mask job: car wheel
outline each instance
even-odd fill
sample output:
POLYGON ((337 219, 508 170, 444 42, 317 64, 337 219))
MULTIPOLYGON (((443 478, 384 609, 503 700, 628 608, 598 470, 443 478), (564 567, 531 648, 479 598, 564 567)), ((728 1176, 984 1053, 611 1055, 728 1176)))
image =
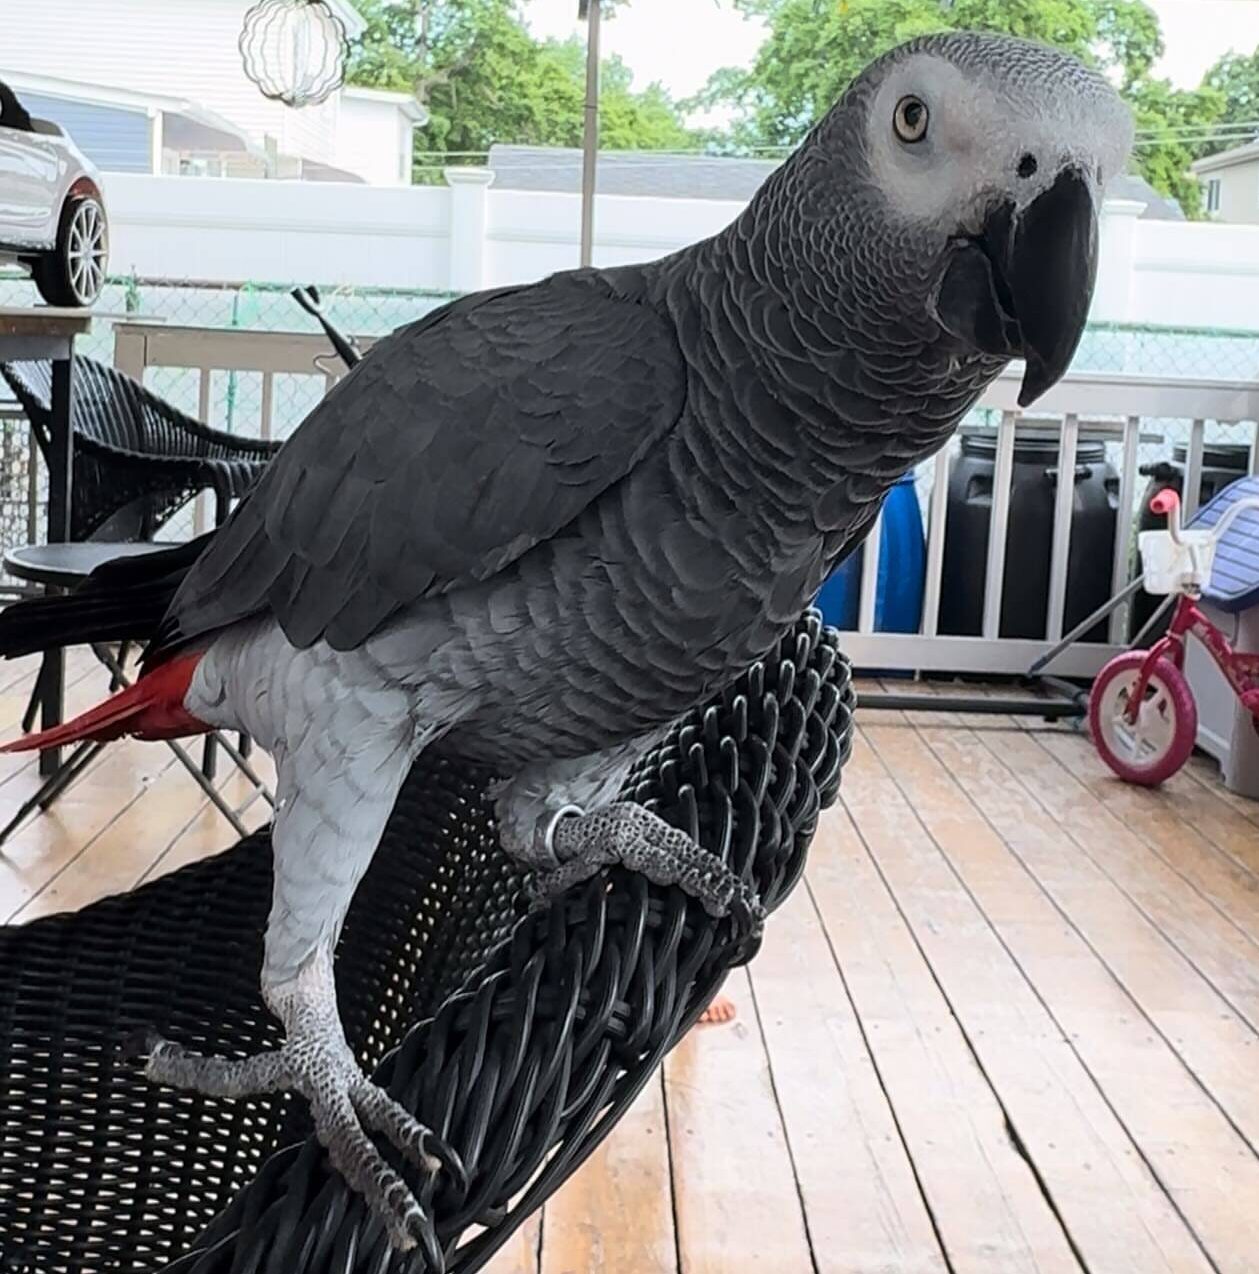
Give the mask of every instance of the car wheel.
POLYGON ((104 286, 108 252, 107 228, 103 208, 94 196, 74 196, 67 200, 62 212, 55 250, 39 257, 32 272, 36 286, 42 298, 50 305, 73 307, 88 307, 98 298, 104 286))

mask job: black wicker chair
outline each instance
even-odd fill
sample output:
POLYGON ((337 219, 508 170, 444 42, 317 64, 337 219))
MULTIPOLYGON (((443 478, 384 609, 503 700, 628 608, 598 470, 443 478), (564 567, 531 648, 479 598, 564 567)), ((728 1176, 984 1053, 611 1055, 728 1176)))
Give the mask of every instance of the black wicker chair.
MULTIPOLYGON (((259 477, 281 444, 240 437, 213 429, 184 414, 123 373, 82 356, 75 361, 73 500, 71 514, 71 539, 147 540, 192 498, 204 491, 214 492, 217 523, 259 477)), ((39 447, 47 458, 51 443, 51 363, 25 362, 0 365, 0 372, 26 414, 39 447)))
MULTIPOLYGON (((233 502, 243 497, 258 479, 281 444, 239 437, 209 428, 178 410, 125 374, 87 358, 77 357, 73 411, 74 449, 70 545, 9 547, 3 559, 7 574, 39 588, 76 588, 102 557, 77 543, 90 540, 111 543, 149 542, 170 518, 203 490, 214 494, 216 525, 225 519, 233 502)), ((47 362, 0 363, 0 372, 27 417, 34 438, 47 461, 51 446, 52 364, 47 362)), ((47 810, 100 750, 86 743, 47 773, 47 780, 0 830, 0 844, 36 808, 47 810)), ((23 719, 23 729, 32 728, 49 667, 47 659, 23 719)), ((209 738, 204 747, 202 770, 207 781, 214 776, 217 738, 209 738)), ((206 782, 207 796, 243 831, 238 815, 227 807, 206 782)), ((240 740, 240 751, 247 754, 247 742, 240 740)))
MULTIPOLYGON (((728 969, 755 954, 749 943, 679 892, 618 868, 529 913, 519 900, 520 873, 498 848, 485 792, 488 777, 426 755, 412 775, 348 920, 337 959, 347 1033, 361 1058, 401 1101, 452 1142, 470 1170, 466 1195, 443 1176, 421 1188, 436 1223, 430 1255, 391 1255, 379 1226, 309 1138, 305 1106, 284 1097, 231 1102, 150 1087, 125 1058, 126 1037, 147 1026, 202 1047, 241 1055, 276 1043, 279 1029, 260 1002, 256 979, 269 900, 270 864, 266 833, 126 896, 0 934, 0 1241, 1 1274, 393 1274, 476 1270, 606 1136, 669 1050, 713 997, 728 969)), ((774 909, 799 879, 820 809, 833 799, 851 742, 853 694, 835 635, 810 614, 781 646, 708 709, 691 714, 635 773, 627 789, 725 858, 774 909)))

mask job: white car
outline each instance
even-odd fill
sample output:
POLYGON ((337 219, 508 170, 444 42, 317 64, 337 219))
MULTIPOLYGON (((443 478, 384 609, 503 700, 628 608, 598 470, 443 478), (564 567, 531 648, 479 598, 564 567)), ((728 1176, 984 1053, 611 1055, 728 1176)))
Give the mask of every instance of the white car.
POLYGON ((41 297, 52 306, 88 307, 97 299, 105 282, 108 254, 108 228, 98 171, 55 123, 30 117, 7 86, 0 81, 0 262, 15 261, 29 269, 41 297))

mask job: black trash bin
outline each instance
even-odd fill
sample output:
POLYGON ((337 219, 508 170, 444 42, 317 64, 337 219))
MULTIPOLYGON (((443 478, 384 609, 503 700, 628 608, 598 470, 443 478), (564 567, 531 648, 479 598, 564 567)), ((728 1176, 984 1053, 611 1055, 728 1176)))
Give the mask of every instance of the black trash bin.
MULTIPOLYGON (((1060 437, 1057 427, 1020 429, 1016 434, 999 636, 1043 640, 1046 634, 1054 516, 1059 470, 1060 437)), ((998 434, 994 428, 963 433, 960 454, 950 477, 942 585, 940 632, 952 635, 980 635, 998 434)), ((1118 477, 1106 461, 1103 441, 1080 440, 1077 446, 1064 627, 1068 631, 1108 600, 1110 592, 1117 514, 1118 477)), ((1104 641, 1106 625, 1100 622, 1083 640, 1104 641)))

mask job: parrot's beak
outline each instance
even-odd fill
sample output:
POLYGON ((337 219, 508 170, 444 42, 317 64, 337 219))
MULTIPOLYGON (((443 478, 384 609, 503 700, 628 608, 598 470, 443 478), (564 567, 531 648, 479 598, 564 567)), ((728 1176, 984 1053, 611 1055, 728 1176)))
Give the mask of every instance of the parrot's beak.
POLYGON ((954 333, 988 354, 1026 359, 1026 369, 1018 400, 1025 408, 1051 388, 1067 370, 1085 329, 1097 273, 1098 213, 1093 183, 1076 168, 1064 169, 1052 185, 1021 211, 1005 203, 988 214, 981 234, 958 241, 936 298, 940 321, 954 333))
POLYGON ((1019 396, 1020 407, 1029 406, 1065 374, 1083 334, 1096 281, 1098 248, 1098 215, 1090 182, 1077 169, 1068 169, 1015 220, 1009 249, 1007 281, 1019 328, 1026 369, 1019 396))

